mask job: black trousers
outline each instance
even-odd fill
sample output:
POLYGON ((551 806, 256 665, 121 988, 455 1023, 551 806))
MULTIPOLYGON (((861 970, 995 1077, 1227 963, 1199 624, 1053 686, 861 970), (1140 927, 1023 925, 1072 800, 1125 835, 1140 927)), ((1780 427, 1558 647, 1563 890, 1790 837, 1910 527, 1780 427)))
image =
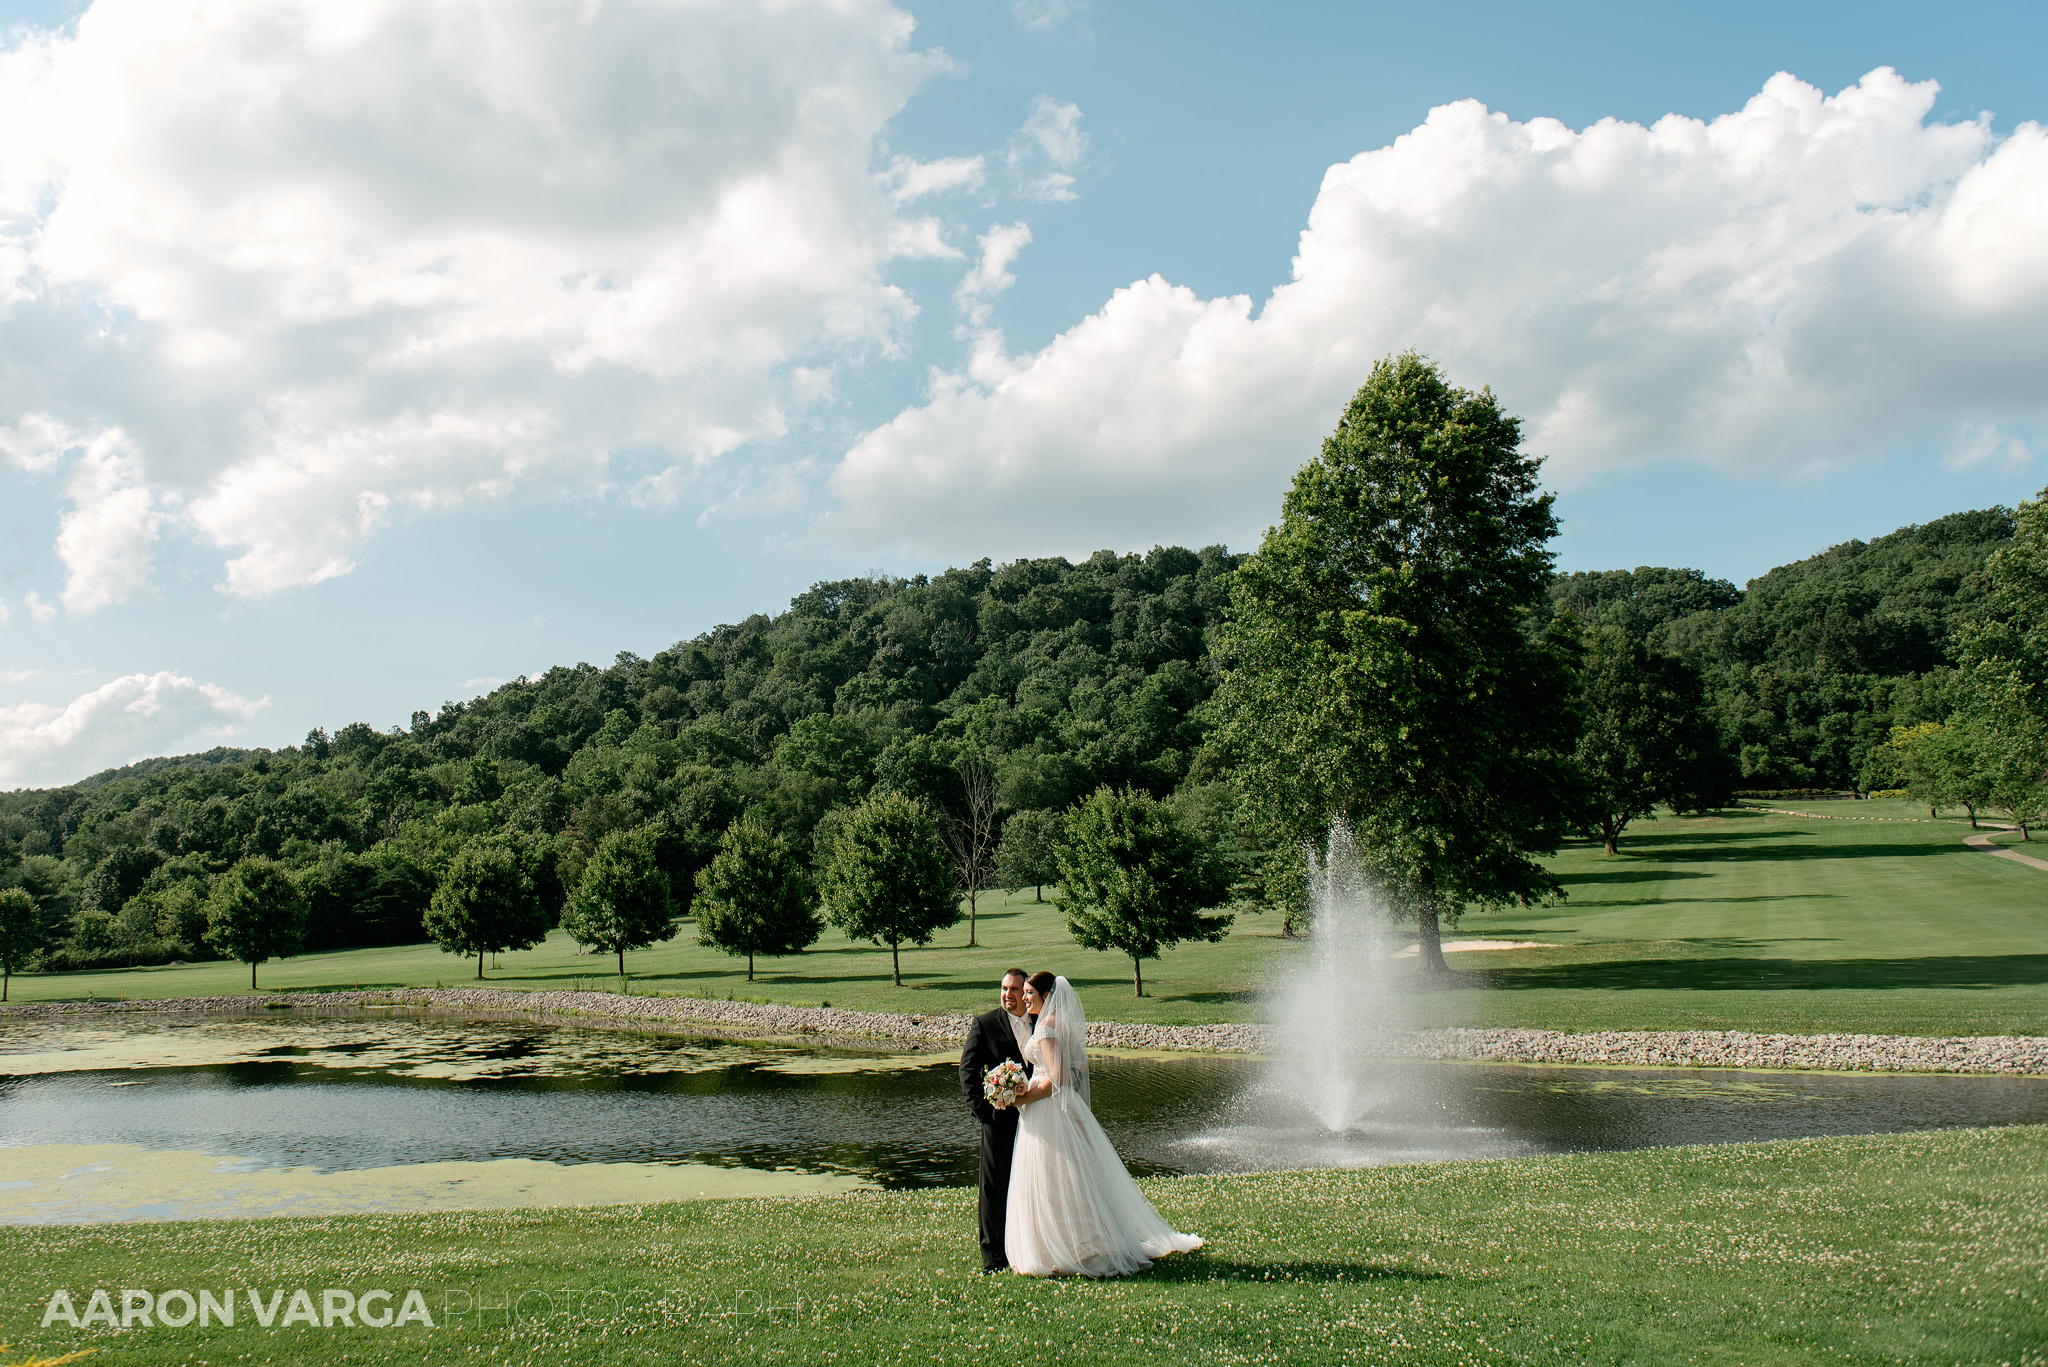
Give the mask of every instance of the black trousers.
POLYGON ((978 1225, 984 1268, 993 1270, 1008 1267, 1008 1260, 1004 1245, 1007 1200, 1012 1161, 1017 1134, 1016 1111, 999 1112, 995 1122, 981 1125, 979 1180, 978 1225))

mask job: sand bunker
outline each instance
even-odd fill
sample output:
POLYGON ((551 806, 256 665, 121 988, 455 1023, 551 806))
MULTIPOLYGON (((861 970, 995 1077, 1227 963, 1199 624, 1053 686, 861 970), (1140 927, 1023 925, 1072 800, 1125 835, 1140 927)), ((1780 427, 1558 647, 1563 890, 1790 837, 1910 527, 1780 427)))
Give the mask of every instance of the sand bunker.
MULTIPOLYGON (((1547 942, 1476 939, 1444 942, 1440 947, 1444 953, 1488 951, 1558 947, 1555 943, 1547 942)), ((1393 953, 1392 958, 1413 958, 1419 955, 1419 946, 1411 945, 1393 953)))

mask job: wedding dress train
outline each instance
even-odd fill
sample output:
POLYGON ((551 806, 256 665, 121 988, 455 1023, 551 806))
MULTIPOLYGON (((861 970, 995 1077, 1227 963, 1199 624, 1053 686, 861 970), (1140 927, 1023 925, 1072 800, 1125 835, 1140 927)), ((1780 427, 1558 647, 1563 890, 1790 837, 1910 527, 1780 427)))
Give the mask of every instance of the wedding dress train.
POLYGON ((1026 1275, 1077 1274, 1096 1277, 1122 1275, 1147 1269, 1155 1258, 1203 1247, 1202 1238, 1172 1230, 1138 1189, 1092 1112, 1087 1081, 1085 1017, 1071 985, 1061 976, 1024 1052, 1036 1078, 1051 1078, 1052 1093, 1021 1108, 1008 1197, 1005 1245, 1011 1269, 1026 1275))

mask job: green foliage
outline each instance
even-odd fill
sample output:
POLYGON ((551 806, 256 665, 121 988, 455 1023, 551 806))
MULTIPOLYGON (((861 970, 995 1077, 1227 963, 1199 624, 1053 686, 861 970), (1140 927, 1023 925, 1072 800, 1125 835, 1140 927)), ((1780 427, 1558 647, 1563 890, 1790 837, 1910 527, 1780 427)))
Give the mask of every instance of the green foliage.
POLYGON ((1116 792, 1104 786, 1068 813, 1054 850, 1061 886, 1055 900, 1075 940, 1089 950, 1122 952, 1133 962, 1134 995, 1143 997, 1142 961, 1186 941, 1216 942, 1227 935, 1234 917, 1201 913, 1228 900, 1230 873, 1205 842, 1182 826, 1170 808, 1139 791, 1116 792))
POLYGON ((1915 801, 1927 805, 1931 817, 1939 807, 1960 807, 1967 811, 1974 828, 1978 809, 1988 804, 1989 794, 1974 735, 1966 722, 1949 723, 1927 722, 1910 727, 1894 727, 1885 749, 1871 767, 1888 781, 1900 784, 1915 801))
POLYGON ((505 840, 486 837, 473 840, 456 854, 432 895, 423 920, 425 933, 446 952, 478 958, 477 977, 483 978, 485 954, 529 947, 545 938, 547 926, 536 896, 533 881, 517 849, 505 840))
POLYGON ((1952 515, 1866 542, 1850 541, 1752 580, 1737 604, 1680 618, 1651 633, 1651 644, 1685 658, 1703 671, 1726 748, 1739 756, 1744 788, 1869 787, 1864 769, 1897 726, 1944 719, 1949 709, 1947 686, 1966 629, 1990 610, 1987 560, 2013 536, 2013 514, 1996 508, 1952 515))
POLYGON ((1488 906, 1554 895, 1558 887, 1534 855, 1555 848, 1573 806, 1569 753, 1576 733, 1570 653, 1559 643, 1524 630, 1550 578, 1551 498, 1537 494, 1537 460, 1519 455, 1520 429, 1488 392, 1456 389, 1429 362, 1411 353, 1377 364, 1317 458, 1297 473, 1279 522, 1233 578, 1234 613, 1220 644, 1228 667, 1213 707, 1221 720, 1219 739, 1273 860, 1287 860, 1334 819, 1346 820, 1375 857, 1392 901, 1422 923, 1425 964, 1441 971, 1435 927, 1470 903, 1488 906))
POLYGON ((321 950, 419 942, 425 936, 424 919, 436 885, 429 870, 393 841, 357 855, 348 851, 339 841, 322 845, 317 860, 300 875, 308 903, 307 950, 321 950))
POLYGON ((1635 639, 1646 639, 1674 621, 1697 614, 1721 612, 1740 603, 1743 594, 1729 581, 1707 578, 1700 570, 1641 567, 1633 571, 1621 570, 1580 572, 1557 576, 1548 587, 1547 613, 1538 613, 1544 621, 1571 615, 1587 628, 1615 627, 1635 639))
POLYGON ((240 860, 216 881, 206 904, 207 944, 226 956, 250 965, 252 990, 257 986, 256 967, 269 959, 289 956, 300 949, 305 928, 306 904, 297 882, 282 864, 259 855, 240 860))
POLYGON ((1035 901, 1042 901, 1043 884, 1057 881, 1059 873, 1055 849, 1063 824, 1063 817, 1058 813, 1040 810, 1028 810, 1012 814, 1004 822, 995 860, 997 885, 1011 891, 1032 886, 1035 901))
POLYGON ((56 942, 61 925, 27 892, 17 887, 0 889, 0 1001, 6 1000, 8 980, 56 942))
POLYGON ((651 833, 643 829, 616 831, 606 836, 585 868, 563 914, 562 927, 581 945, 617 954, 620 977, 625 975, 624 955, 628 950, 641 949, 675 936, 678 917, 669 877, 657 860, 651 833))
POLYGON ((2024 834, 2048 815, 2048 489, 2033 501, 2022 504, 2015 517, 2013 540, 1988 560, 1989 601, 1986 613, 1963 631, 1959 712, 1974 736, 1980 776, 1991 804, 2003 809, 2024 834))
POLYGON ((748 958, 748 981, 754 981, 755 956, 779 957, 798 953, 817 941, 821 930, 814 886, 803 863, 781 836, 759 815, 748 815, 727 828, 717 854, 696 877, 697 893, 695 904, 699 943, 748 958))
POLYGON ((1616 854, 1621 833, 1632 820, 1650 814, 1660 802, 1681 813, 1706 810, 1728 801, 1731 774, 1710 716, 1699 674, 1684 661, 1652 650, 1619 627, 1596 628, 1586 638, 1580 669, 1584 723, 1574 755, 1584 784, 1586 828, 1601 834, 1606 854, 1616 854))
POLYGON ((883 792, 870 797, 846 816, 821 886, 830 919, 851 938, 891 946, 893 984, 901 986, 900 947, 903 942, 921 945, 962 919, 949 857, 930 812, 923 802, 898 792, 883 792))

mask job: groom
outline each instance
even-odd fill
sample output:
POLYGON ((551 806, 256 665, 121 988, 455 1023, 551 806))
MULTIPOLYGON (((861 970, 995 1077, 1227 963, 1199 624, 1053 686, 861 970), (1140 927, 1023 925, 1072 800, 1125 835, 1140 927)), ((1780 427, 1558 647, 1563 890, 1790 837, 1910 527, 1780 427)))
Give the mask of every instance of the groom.
POLYGON ((1023 1046, 1029 1039, 1035 1020, 1024 1013, 1024 991, 1027 974, 1013 967, 1003 975, 1000 985, 1001 1007, 974 1018, 966 1037, 959 1068, 961 1089, 980 1124, 979 1235, 985 1273, 999 1272, 1009 1266, 1004 1243, 1006 1205, 1018 1120, 1015 1108, 997 1108, 984 1098, 983 1085, 986 1074, 1004 1060, 1024 1065, 1023 1046))

